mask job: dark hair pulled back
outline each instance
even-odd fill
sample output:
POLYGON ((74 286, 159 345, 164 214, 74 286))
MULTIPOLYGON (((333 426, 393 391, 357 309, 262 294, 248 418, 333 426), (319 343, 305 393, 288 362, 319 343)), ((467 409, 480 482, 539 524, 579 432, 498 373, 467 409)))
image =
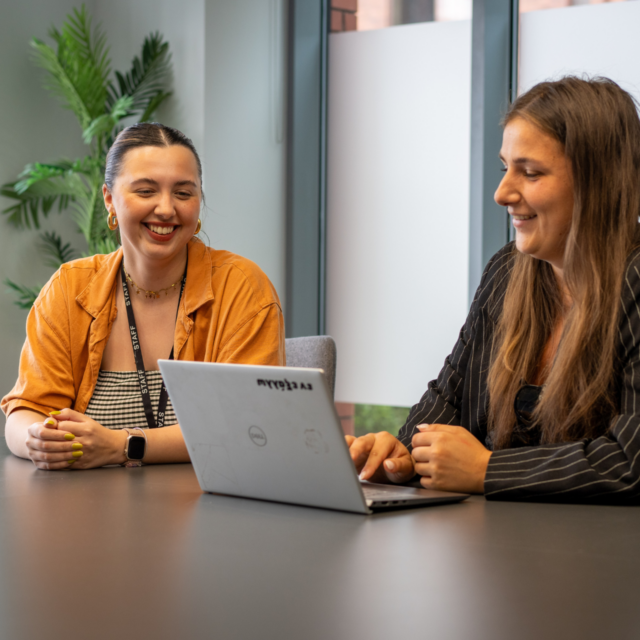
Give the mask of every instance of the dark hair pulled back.
POLYGON ((126 128, 119 133, 107 154, 105 172, 105 183, 111 191, 120 171, 126 154, 131 149, 148 146, 163 147, 178 145, 188 148, 193 154, 197 163, 200 182, 202 185, 202 165, 198 154, 192 141, 179 130, 156 122, 150 123, 137 123, 126 128))

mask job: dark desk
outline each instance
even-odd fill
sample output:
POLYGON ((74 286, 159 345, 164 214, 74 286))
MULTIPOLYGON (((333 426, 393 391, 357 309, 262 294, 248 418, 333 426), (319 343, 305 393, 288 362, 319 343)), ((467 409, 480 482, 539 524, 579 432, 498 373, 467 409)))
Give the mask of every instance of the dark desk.
POLYGON ((465 503, 369 517, 201 494, 190 465, 66 472, 37 472, 31 464, 11 457, 3 443, 0 447, 0 638, 8 640, 65 639, 116 640, 120 638, 284 640, 383 639, 491 640, 612 638, 616 640, 640 637, 640 508, 492 503, 476 497, 465 503))

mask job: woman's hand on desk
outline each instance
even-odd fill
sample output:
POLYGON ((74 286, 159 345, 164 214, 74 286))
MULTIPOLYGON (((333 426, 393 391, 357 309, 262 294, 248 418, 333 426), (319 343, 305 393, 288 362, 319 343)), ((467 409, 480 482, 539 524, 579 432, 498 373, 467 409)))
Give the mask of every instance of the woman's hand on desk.
POLYGON ((47 418, 42 421, 36 422, 27 427, 26 454, 38 469, 53 470, 65 469, 72 465, 77 459, 77 453, 82 447, 75 442, 75 436, 58 428, 54 418, 47 418))
POLYGON ((357 471, 360 475, 360 479, 383 483, 400 483, 409 481, 415 474, 413 460, 407 448, 396 438, 386 431, 373 434, 368 434, 359 438, 352 436, 345 436, 357 471))
POLYGON ((436 424, 418 425, 419 432, 412 437, 412 456, 415 462, 415 471, 422 476, 421 483, 424 488, 473 493, 484 493, 484 480, 491 452, 483 446, 481 442, 466 429, 462 427, 436 424))
POLYGON ((110 464, 119 464, 125 461, 124 450, 127 432, 108 429, 81 413, 68 409, 63 409, 59 414, 47 419, 44 423, 36 423, 29 428, 27 443, 30 458, 38 468, 51 470, 68 468, 85 469, 99 467, 110 464), (73 439, 64 439, 69 438, 69 434, 73 435, 73 439))

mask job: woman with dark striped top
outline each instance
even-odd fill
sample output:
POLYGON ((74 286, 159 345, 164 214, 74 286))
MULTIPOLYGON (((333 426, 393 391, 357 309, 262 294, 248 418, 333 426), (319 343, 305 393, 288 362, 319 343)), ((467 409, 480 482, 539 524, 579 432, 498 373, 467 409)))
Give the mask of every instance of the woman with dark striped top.
POLYGON ((497 253, 487 266, 459 339, 436 380, 413 408, 397 439, 385 432, 349 440, 352 457, 363 479, 404 483, 418 474, 423 487, 484 494, 495 499, 612 502, 636 502, 640 497, 640 233, 640 123, 634 98, 608 79, 585 80, 569 77, 535 86, 515 101, 504 118, 503 143, 500 156, 506 173, 495 194, 496 202, 506 207, 516 230, 516 240, 497 253))

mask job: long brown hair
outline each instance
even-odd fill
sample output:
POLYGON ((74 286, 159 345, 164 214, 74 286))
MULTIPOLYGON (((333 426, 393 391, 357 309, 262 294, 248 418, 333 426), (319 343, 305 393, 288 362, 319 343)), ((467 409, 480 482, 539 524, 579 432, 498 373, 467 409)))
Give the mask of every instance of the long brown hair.
MULTIPOLYGON (((634 99, 614 82, 604 78, 585 80, 574 77, 566 77, 558 81, 538 84, 515 101, 504 118, 504 126, 516 118, 525 119, 561 143, 572 168, 574 200, 573 217, 565 248, 563 268, 564 282, 572 299, 555 359, 549 371, 544 392, 533 415, 544 443, 562 442, 600 435, 606 430, 607 422, 617 411, 614 384, 618 365, 616 354, 621 288, 629 255, 638 244, 638 221, 640 213, 640 122, 634 99)), ((550 264, 517 252, 506 293, 488 381, 489 401, 489 426, 495 449, 509 447, 516 420, 513 401, 523 381, 531 380, 538 367, 544 347, 558 319, 565 313, 560 289, 550 264)))

